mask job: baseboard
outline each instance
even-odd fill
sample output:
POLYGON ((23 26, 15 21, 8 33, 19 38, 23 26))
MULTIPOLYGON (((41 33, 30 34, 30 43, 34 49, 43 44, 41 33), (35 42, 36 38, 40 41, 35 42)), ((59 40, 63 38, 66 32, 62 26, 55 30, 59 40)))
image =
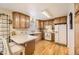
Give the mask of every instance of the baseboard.
POLYGON ((55 42, 56 44, 67 47, 67 45, 55 42))

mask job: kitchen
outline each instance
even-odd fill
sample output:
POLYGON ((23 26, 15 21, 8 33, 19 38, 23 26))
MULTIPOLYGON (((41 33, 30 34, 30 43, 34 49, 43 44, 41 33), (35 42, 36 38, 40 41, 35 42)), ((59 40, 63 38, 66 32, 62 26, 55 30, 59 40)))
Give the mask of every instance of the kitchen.
MULTIPOLYGON (((68 36, 67 20, 67 16, 69 15, 67 15, 69 11, 69 6, 70 8, 71 4, 44 4, 44 5, 42 4, 26 4, 26 9, 25 6, 24 8, 25 4, 0 4, 3 7, 0 10, 0 12, 3 18, 0 18, 0 19, 3 19, 6 15, 7 13, 8 17, 8 18, 6 16, 6 20, 7 18, 9 22, 7 26, 8 26, 7 28, 6 25, 4 25, 4 23, 2 23, 1 24, 2 27, 2 24, 5 26, 4 28, 1 27, 3 31, 3 29, 6 27, 8 33, 6 36, 5 32, 0 31, 2 32, 0 33, 3 33, 4 36, 2 37, 7 36, 7 41, 10 42, 12 42, 12 46, 14 46, 14 49, 12 50, 18 50, 15 48, 15 45, 17 45, 17 47, 21 47, 17 49, 20 50, 18 49, 22 49, 19 51, 19 54, 28 55, 34 55, 32 54, 36 55, 45 54, 49 55, 47 54, 57 55, 66 54, 67 56, 68 52, 68 41, 69 43, 68 39, 67 35, 68 36), (51 15, 46 17, 44 14, 43 16, 44 12, 48 12, 47 13, 51 15), (37 8, 32 10, 33 7, 34 9, 33 5, 34 6, 37 8), (34 11, 38 13, 33 14, 34 11), (51 48, 51 53, 49 48, 49 47, 51 48), (59 10, 62 10, 60 13, 59 10), (27 12, 25 12, 25 10, 27 11, 29 11, 27 12), (28 12, 29 12, 31 13, 29 14, 28 12), (51 11, 53 10, 54 12, 51 11), (41 16, 40 14, 41 12, 41 16), (59 51, 60 49, 60 53, 59 51), (41 8, 40 6, 41 5, 41 8), (54 8, 51 8, 52 7, 54 8), (54 16, 51 16, 52 15, 54 16)), ((4 41, 5 47, 6 49, 7 47, 7 52, 8 50, 7 54, 14 54, 11 51, 10 46, 9 48, 9 43, 7 45, 7 43, 4 38, 3 38, 5 42, 4 41)), ((1 22, 5 22, 2 20, 1 20, 1 22)), ((15 55, 17 54, 16 52, 15 55)))

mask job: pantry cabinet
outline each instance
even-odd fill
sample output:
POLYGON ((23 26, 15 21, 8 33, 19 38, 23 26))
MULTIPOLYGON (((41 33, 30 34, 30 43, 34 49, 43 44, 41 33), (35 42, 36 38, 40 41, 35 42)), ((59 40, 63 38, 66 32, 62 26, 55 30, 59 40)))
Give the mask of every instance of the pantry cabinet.
POLYGON ((13 28, 16 29, 25 29, 29 27, 30 23, 30 16, 17 12, 13 12, 13 28))

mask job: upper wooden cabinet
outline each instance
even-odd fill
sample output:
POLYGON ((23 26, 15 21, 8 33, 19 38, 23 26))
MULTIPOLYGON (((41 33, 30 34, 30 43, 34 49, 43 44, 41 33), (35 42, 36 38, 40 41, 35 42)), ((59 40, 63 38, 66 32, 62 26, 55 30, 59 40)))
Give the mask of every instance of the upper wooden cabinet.
POLYGON ((68 23, 67 22, 67 17, 66 16, 62 16, 62 17, 55 18, 53 23, 56 24, 68 23))
POLYGON ((46 25, 53 25, 53 20, 38 20, 38 28, 40 29, 44 29, 46 25))
POLYGON ((67 16, 60 16, 62 17, 57 17, 53 19, 45 20, 38 20, 38 28, 40 29, 44 29, 45 26, 48 25, 60 24, 64 24, 65 23, 66 25, 67 21, 67 16))
POLYGON ((74 6, 75 4, 75 9, 74 7, 76 15, 78 12, 79 14, 79 3, 75 3, 74 6))
POLYGON ((38 20, 38 26, 37 26, 39 30, 40 28, 40 30, 44 28, 44 22, 40 20, 38 20))
POLYGON ((17 12, 13 12, 13 28, 16 29, 25 29, 29 27, 30 23, 30 17, 27 15, 17 12))

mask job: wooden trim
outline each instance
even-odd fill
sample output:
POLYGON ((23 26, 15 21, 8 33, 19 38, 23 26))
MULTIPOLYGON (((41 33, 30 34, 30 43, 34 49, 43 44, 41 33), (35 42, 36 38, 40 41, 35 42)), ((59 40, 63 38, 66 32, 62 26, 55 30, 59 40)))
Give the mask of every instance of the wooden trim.
MULTIPOLYGON (((14 13, 12 13, 12 20, 15 20, 14 19, 14 15, 13 17, 14 13)), ((12 23, 13 28, 15 28, 14 25, 15 24, 14 21, 12 23)))
POLYGON ((30 17, 30 16, 23 13, 16 11, 11 12, 14 13, 18 13, 24 15, 28 17, 30 17))
POLYGON ((66 24, 66 41, 67 39, 66 43, 68 47, 68 24, 66 24))
POLYGON ((68 24, 66 23, 56 23, 58 24, 54 24, 57 25, 68 24))
POLYGON ((54 21, 54 19, 63 18, 64 17, 68 17, 66 16, 59 16, 61 17, 57 17, 50 19, 45 19, 47 20, 40 19, 37 21, 54 21))
POLYGON ((67 47, 67 45, 55 42, 55 44, 61 45, 67 47))
POLYGON ((53 18, 56 19, 66 17, 68 16, 62 16, 60 17, 53 18))

